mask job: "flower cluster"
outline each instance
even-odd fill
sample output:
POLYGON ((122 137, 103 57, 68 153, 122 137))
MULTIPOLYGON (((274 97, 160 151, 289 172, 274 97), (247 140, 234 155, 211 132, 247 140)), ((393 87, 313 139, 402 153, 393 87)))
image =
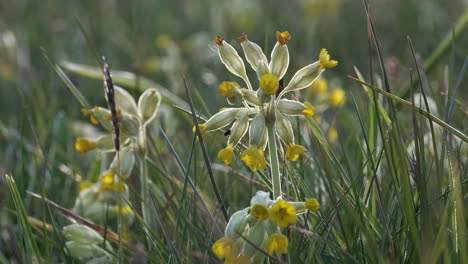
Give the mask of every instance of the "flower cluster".
POLYGON ((212 249, 216 256, 222 259, 225 259, 225 263, 262 263, 265 259, 265 255, 256 248, 264 249, 269 255, 278 254, 286 254, 288 251, 289 241, 287 237, 281 233, 281 229, 297 222, 298 214, 309 210, 314 211, 318 210, 320 206, 317 200, 312 198, 304 202, 287 202, 281 199, 270 200, 268 192, 258 191, 251 201, 251 206, 244 209, 233 214, 225 230, 225 236, 220 239, 213 244, 212 249))
POLYGON ((113 250, 109 242, 105 240, 99 233, 92 229, 84 225, 75 223, 64 227, 63 232, 68 241, 66 242, 66 246, 71 256, 84 262, 89 263, 115 263, 116 260, 113 255, 113 250))
MULTIPOLYGON (((83 185, 74 206, 73 210, 77 212, 81 215, 97 223, 103 223, 108 219, 114 219, 119 214, 123 216, 122 219, 124 224, 130 224, 133 220, 134 214, 129 206, 123 206, 119 205, 119 199, 121 195, 128 198, 128 188, 124 181, 128 178, 134 167, 136 158, 141 156, 140 154, 145 152, 146 148, 146 128, 151 121, 155 118, 161 99, 159 92, 154 89, 147 89, 140 97, 137 104, 131 95, 126 91, 119 87, 115 87, 115 97, 120 128, 122 132, 120 141, 122 142, 120 153, 116 153, 112 162, 102 174, 96 183, 83 185)), ((101 107, 93 107, 95 108, 82 110, 85 115, 89 115, 92 123, 101 125, 109 133, 94 140, 79 137, 74 145, 79 152, 84 153, 96 149, 107 152, 111 152, 115 151, 114 143, 112 137, 112 132, 111 115, 109 110, 101 107)))
POLYGON ((240 159, 253 170, 264 170, 266 166, 264 151, 268 144, 267 126, 271 126, 286 148, 285 158, 291 161, 297 160, 307 149, 295 143, 293 128, 288 116, 313 116, 316 110, 310 103, 284 98, 288 93, 309 87, 327 68, 332 68, 338 65, 337 61, 331 60, 326 48, 320 51, 319 60, 298 70, 287 85, 283 85, 283 79, 287 71, 290 59, 287 44, 291 39, 291 35, 287 32, 276 32, 277 42, 272 51, 270 62, 259 46, 249 40, 245 34, 238 39, 243 49, 247 61, 256 74, 258 81, 255 90, 247 75, 244 62, 235 49, 221 37, 216 37, 215 41, 220 59, 229 71, 243 80, 246 88, 234 81, 224 81, 219 86, 219 91, 222 96, 227 98, 228 103, 236 107, 225 108, 213 116, 205 123, 200 126, 202 134, 228 126, 232 123, 231 134, 227 142, 227 146, 218 152, 218 158, 229 164, 233 161, 235 147, 249 131, 249 146, 241 155, 240 159))

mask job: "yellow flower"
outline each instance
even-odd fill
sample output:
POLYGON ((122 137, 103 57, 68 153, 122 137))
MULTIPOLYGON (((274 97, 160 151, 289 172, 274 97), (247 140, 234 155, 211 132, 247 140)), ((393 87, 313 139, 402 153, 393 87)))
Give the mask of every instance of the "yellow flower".
POLYGON ((308 102, 304 102, 304 105, 307 106, 307 109, 303 110, 303 113, 304 115, 309 117, 314 115, 315 113, 315 108, 311 105, 312 104, 308 102))
POLYGON ((275 233, 271 235, 270 235, 266 242, 266 247, 268 254, 272 255, 273 253, 282 254, 287 254, 289 243, 288 238, 284 235, 279 233, 275 233))
POLYGON ((263 151, 256 147, 250 147, 243 152, 241 156, 241 160, 254 171, 259 170, 257 169, 265 170, 266 166, 266 162, 265 158, 263 154, 263 151))
POLYGON ((251 215, 255 217, 258 221, 263 221, 268 218, 268 209, 265 204, 259 203, 255 204, 254 204, 250 212, 251 215))
POLYGON ((308 199, 305 203, 305 206, 308 210, 315 211, 320 209, 320 205, 317 199, 313 198, 308 199))
POLYGON ((288 145, 286 153, 286 158, 291 161, 296 161, 306 150, 306 148, 300 145, 293 144, 289 144, 291 145, 288 145))
POLYGON ((277 31, 276 34, 278 42, 283 46, 284 45, 291 39, 291 37, 288 31, 281 32, 277 31))
POLYGON ((325 93, 328 89, 328 84, 327 80, 322 78, 318 78, 312 83, 309 89, 311 93, 315 95, 319 95, 325 93))
POLYGON ((336 128, 335 127, 331 127, 328 132, 327 137, 329 141, 329 142, 333 143, 337 140, 338 136, 338 132, 336 128))
POLYGON ((342 89, 339 88, 334 90, 328 99, 329 104, 335 107, 339 107, 343 106, 346 100, 346 97, 345 93, 343 89, 342 89))
POLYGON ((93 184, 89 181, 85 180, 83 182, 82 180, 79 184, 80 192, 85 190, 91 187, 92 185, 93 184))
POLYGON ((109 191, 117 191, 124 192, 125 190, 125 186, 124 182, 118 179, 116 181, 115 177, 115 173, 111 170, 109 170, 109 172, 102 177, 101 177, 100 181, 101 185, 98 191, 98 192, 109 191))
POLYGON ((223 237, 215 242, 212 247, 212 250, 218 258, 222 259, 226 259, 226 263, 232 263, 236 258, 239 254, 239 250, 233 239, 229 237, 223 237))
POLYGON ((288 226, 289 224, 293 224, 295 223, 297 218, 296 211, 295 207, 294 206, 287 203, 286 201, 282 200, 278 200, 269 210, 269 216, 272 221, 276 223, 279 227, 283 228, 288 226))
MULTIPOLYGON (((123 214, 129 214, 133 212, 130 206, 128 205, 126 206, 124 206, 120 208, 120 213, 123 214)), ((116 205, 113 211, 117 213, 119 212, 119 207, 117 206, 116 205)))
POLYGON ((79 137, 80 138, 77 138, 75 145, 76 150, 77 150, 82 153, 84 153, 89 151, 95 149, 97 145, 95 141, 94 141, 79 137))
POLYGON ((321 67, 324 68, 332 68, 337 66, 338 65, 338 61, 334 60, 330 60, 330 56, 325 48, 323 48, 320 53, 319 58, 319 62, 321 67))
POLYGON ((236 91, 235 87, 240 87, 240 85, 238 83, 234 82, 222 82, 219 86, 219 91, 222 96, 227 98, 231 98, 235 96, 236 91))
POLYGON ((222 149, 218 152, 218 158, 223 161, 226 163, 224 164, 229 164, 232 162, 233 158, 233 154, 234 146, 231 144, 229 144, 226 148, 222 149))
MULTIPOLYGON (((200 131, 203 137, 203 134, 204 136, 207 131, 207 126, 204 124, 199 124, 200 131)), ((193 126, 193 132, 196 132, 196 126, 193 126)))
POLYGON ((264 74, 260 79, 260 87, 265 94, 272 95, 276 93, 279 87, 279 79, 276 75, 272 74, 264 74))

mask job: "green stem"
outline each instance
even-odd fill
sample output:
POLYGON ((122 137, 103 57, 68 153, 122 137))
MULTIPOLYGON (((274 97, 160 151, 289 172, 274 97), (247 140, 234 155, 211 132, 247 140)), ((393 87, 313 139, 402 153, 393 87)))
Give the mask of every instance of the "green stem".
POLYGON ((273 198, 275 199, 280 196, 281 196, 281 181, 279 167, 278 155, 276 143, 276 135, 274 127, 274 123, 272 122, 271 124, 267 124, 268 142, 269 151, 270 157, 271 170, 272 180, 273 198))
POLYGON ((145 222, 149 225, 150 225, 150 220, 149 205, 149 201, 148 190, 149 192, 148 175, 146 157, 146 153, 145 153, 141 155, 140 160, 140 175, 141 189, 142 201, 141 205, 142 211, 142 215, 145 222))

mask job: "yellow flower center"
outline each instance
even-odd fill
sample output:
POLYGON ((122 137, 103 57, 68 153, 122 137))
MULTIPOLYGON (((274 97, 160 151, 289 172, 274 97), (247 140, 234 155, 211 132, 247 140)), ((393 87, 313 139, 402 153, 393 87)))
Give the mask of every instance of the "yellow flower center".
POLYGON ((241 156, 241 160, 254 171, 259 170, 257 169, 265 170, 266 166, 266 161, 262 151, 256 147, 250 147, 243 152, 241 156))
POLYGON ((264 74, 260 79, 260 87, 265 94, 272 95, 276 93, 279 87, 279 79, 276 75, 272 74, 264 74))
POLYGON ((313 198, 308 199, 305 203, 305 206, 308 210, 315 211, 319 209, 320 209, 320 205, 317 199, 313 198))
POLYGON ((238 83, 234 82, 222 82, 219 86, 219 91, 222 96, 227 98, 231 98, 235 96, 236 90, 235 86, 236 87, 240 87, 240 85, 238 83))
POLYGON ((266 206, 266 205, 259 203, 255 204, 254 204, 250 212, 251 215, 255 217, 258 221, 263 221, 268 218, 268 209, 266 206))
POLYGON ((300 145, 293 144, 289 144, 291 145, 288 145, 286 153, 286 158, 291 161, 296 161, 306 150, 306 148, 300 145))
POLYGON ((290 224, 296 223, 297 217, 296 211, 295 207, 283 200, 279 200, 270 208, 269 212, 269 216, 272 221, 276 223, 279 227, 283 228, 288 226, 290 224))
POLYGON ((229 164, 232 162, 233 158, 233 152, 234 148, 232 144, 231 144, 226 147, 227 148, 221 149, 218 153, 218 158, 223 161, 226 163, 224 164, 229 164))
POLYGON ((277 39, 278 41, 282 46, 286 44, 291 38, 291 37, 288 31, 281 32, 277 31, 276 34, 277 39))
POLYGON ((304 106, 305 104, 308 108, 304 110, 303 109, 303 114, 310 117, 311 115, 312 117, 315 113, 315 108, 311 105, 312 104, 308 102, 304 102, 304 106))
POLYGON ((337 66, 338 65, 338 61, 334 60, 330 60, 330 56, 325 48, 323 48, 320 53, 319 58, 319 62, 321 67, 324 68, 332 68, 337 66))
POLYGON ((83 138, 80 137, 79 139, 78 137, 75 143, 75 147, 79 152, 84 153, 89 151, 95 149, 97 145, 95 141, 90 140, 83 138))
POLYGON ((287 254, 289 243, 288 238, 284 235, 279 233, 275 233, 271 235, 270 235, 266 242, 266 247, 268 254, 272 255, 273 253, 282 254, 287 254))
POLYGON ((343 89, 335 89, 330 96, 328 100, 329 104, 335 107, 338 107, 343 106, 346 100, 346 98, 345 93, 343 89))

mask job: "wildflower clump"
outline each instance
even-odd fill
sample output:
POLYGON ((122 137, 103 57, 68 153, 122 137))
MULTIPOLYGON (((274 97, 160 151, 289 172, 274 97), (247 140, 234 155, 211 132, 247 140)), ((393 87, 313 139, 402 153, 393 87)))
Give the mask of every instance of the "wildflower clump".
POLYGON ((289 117, 294 116, 303 116, 310 117, 315 115, 315 108, 311 103, 285 98, 288 94, 311 86, 314 82, 325 70, 338 66, 338 61, 332 60, 327 50, 323 49, 319 52, 317 61, 310 64, 297 71, 286 86, 280 85, 288 69, 290 58, 287 44, 292 39, 288 31, 282 32, 277 31, 276 35, 277 41, 272 51, 269 62, 259 45, 249 40, 245 34, 238 39, 242 47, 247 62, 256 73, 258 83, 255 86, 248 78, 244 61, 239 55, 235 48, 228 43, 224 38, 219 36, 215 38, 218 54, 222 62, 231 73, 242 79, 244 86, 234 81, 224 81, 219 86, 219 91, 232 107, 225 109, 214 115, 204 124, 200 126, 202 134, 226 127, 232 123, 231 132, 226 148, 222 149, 218 154, 218 158, 226 164, 230 164, 234 159, 234 150, 236 146, 248 132, 249 136, 249 147, 241 153, 240 159, 253 170, 266 170, 266 160, 263 153, 269 145, 267 128, 271 127, 275 134, 283 142, 286 149, 285 158, 291 161, 295 161, 306 152, 306 148, 295 143, 293 130, 289 117))
MULTIPOLYGON (((75 202, 73 210, 82 216, 89 219, 98 224, 104 224, 108 220, 117 219, 118 214, 122 216, 121 220, 126 226, 134 220, 134 213, 130 206, 121 203, 121 197, 128 198, 129 194, 126 182, 134 167, 137 159, 144 159, 147 138, 146 129, 149 123, 155 118, 161 97, 158 91, 151 88, 146 90, 140 97, 137 103, 129 93, 120 87, 114 87, 118 122, 121 133, 120 140, 120 153, 115 153, 112 162, 101 172, 97 182, 80 185, 80 193, 75 202)), ((90 116, 91 123, 101 126, 107 133, 96 139, 91 139, 80 137, 75 141, 75 149, 81 153, 97 150, 104 154, 115 152, 115 148, 112 133, 111 113, 108 109, 100 107, 81 110, 85 116, 90 116)))
POLYGON ((218 258, 225 260, 225 263, 238 263, 240 258, 250 261, 241 263, 263 263, 266 259, 265 255, 256 248, 262 249, 271 255, 276 254, 284 254, 288 253, 289 241, 288 237, 282 234, 282 229, 291 224, 295 224, 298 219, 298 215, 310 210, 318 210, 319 206, 317 199, 309 199, 305 202, 288 202, 280 198, 274 200, 270 199, 268 192, 258 191, 251 201, 251 205, 243 210, 237 212, 232 215, 226 228, 224 236, 215 242, 212 247, 212 250, 218 258))

